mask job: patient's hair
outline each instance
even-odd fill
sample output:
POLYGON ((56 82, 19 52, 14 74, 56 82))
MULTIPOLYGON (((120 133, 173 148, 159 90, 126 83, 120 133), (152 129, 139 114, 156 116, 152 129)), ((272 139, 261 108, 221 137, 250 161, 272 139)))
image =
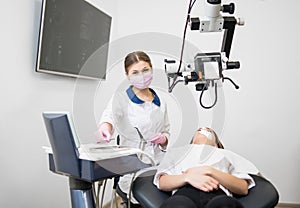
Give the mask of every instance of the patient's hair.
POLYGON ((216 141, 215 141, 217 145, 218 148, 223 149, 224 149, 224 147, 220 140, 219 139, 215 131, 211 129, 211 130, 213 133, 216 139, 216 141))

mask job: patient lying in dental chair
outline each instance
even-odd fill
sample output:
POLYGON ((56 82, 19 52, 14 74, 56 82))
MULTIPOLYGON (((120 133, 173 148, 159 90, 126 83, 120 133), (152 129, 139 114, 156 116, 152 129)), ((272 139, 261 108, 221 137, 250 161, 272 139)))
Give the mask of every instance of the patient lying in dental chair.
POLYGON ((160 190, 167 191, 173 191, 173 195, 162 204, 160 208, 200 208, 204 207, 209 208, 223 208, 227 207, 234 208, 243 208, 242 204, 237 200, 231 196, 234 194, 239 195, 248 195, 248 189, 256 185, 253 179, 249 174, 258 174, 257 168, 248 160, 228 150, 224 149, 215 132, 208 128, 200 128, 195 133, 191 144, 183 147, 174 148, 170 148, 168 152, 159 166, 156 174, 154 178, 154 183, 160 190))

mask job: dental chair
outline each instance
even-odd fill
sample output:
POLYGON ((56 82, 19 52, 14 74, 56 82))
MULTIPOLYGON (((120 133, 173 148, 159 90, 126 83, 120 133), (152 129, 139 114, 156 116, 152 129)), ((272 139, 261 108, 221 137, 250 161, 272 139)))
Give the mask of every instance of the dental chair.
MULTIPOLYGON (((156 172, 156 170, 150 170, 147 172, 145 172, 137 177, 133 183, 132 193, 135 198, 140 204, 144 208, 159 208, 162 203, 172 195, 172 192, 167 192, 159 190, 153 183, 153 179, 156 172)), ((234 195, 234 197, 240 201, 244 206, 246 208, 274 208, 277 204, 279 200, 279 195, 276 189, 271 182, 261 176, 255 175, 250 175, 254 180, 256 184, 253 188, 249 189, 248 195, 244 196, 234 195)), ((224 147, 220 141, 218 141, 218 147, 223 149, 224 147)))
MULTIPOLYGON (((247 196, 241 196, 235 195, 234 197, 238 199, 244 206, 246 208, 273 208, 277 205, 279 198, 278 192, 271 182, 264 178, 260 176, 255 175, 251 175, 257 185, 250 189, 247 196)), ((162 203, 171 196, 172 193, 159 190, 153 183, 153 178, 157 170, 152 170, 147 172, 146 172, 141 175, 134 181, 132 190, 134 196, 139 202, 143 208, 159 208, 162 203)))

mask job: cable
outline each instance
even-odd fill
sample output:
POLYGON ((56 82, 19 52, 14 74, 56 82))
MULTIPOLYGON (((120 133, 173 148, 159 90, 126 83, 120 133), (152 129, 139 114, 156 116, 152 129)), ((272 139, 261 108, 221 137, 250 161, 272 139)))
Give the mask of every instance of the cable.
MULTIPOLYGON (((179 74, 182 63, 183 55, 184 48, 185 44, 185 40, 186 34, 188 23, 190 19, 190 13, 194 4, 196 1, 197 0, 191 1, 193 0, 190 0, 188 10, 187 16, 184 29, 183 38, 182 46, 181 50, 180 59, 179 66, 177 72, 177 74, 179 74)), ((176 76, 175 79, 174 81, 176 81, 176 76)))
POLYGON ((128 198, 128 204, 127 202, 128 206, 127 208, 130 208, 131 204, 131 195, 133 182, 136 174, 136 172, 135 172, 132 177, 131 180, 129 189, 128 198))
POLYGON ((213 107, 214 107, 217 102, 217 83, 215 83, 215 99, 214 103, 210 106, 204 106, 202 103, 202 97, 205 90, 208 86, 209 82, 210 81, 207 81, 201 92, 199 100, 200 105, 205 109, 209 109, 213 107))
POLYGON ((103 191, 102 189, 101 203, 101 208, 103 207, 104 195, 106 187, 107 180, 105 178, 104 182, 103 191))
MULTIPOLYGON (((137 172, 133 173, 130 184, 128 195, 128 207, 126 208, 130 208, 131 204, 132 191, 133 183, 135 179, 137 172)), ((148 157, 149 160, 150 158, 151 164, 152 167, 155 166, 155 162, 153 158, 148 154, 142 150, 141 149, 141 154, 143 154, 148 157)))
POLYGON ((173 89, 177 83, 182 82, 184 81, 182 80, 177 80, 176 82, 175 80, 169 88, 169 92, 172 92, 173 89))
POLYGON ((178 82, 177 83, 177 78, 179 75, 180 69, 182 65, 183 54, 185 43, 186 34, 188 23, 190 19, 190 13, 196 1, 197 0, 190 0, 188 8, 187 16, 184 28, 182 44, 180 55, 180 59, 178 68, 177 73, 176 72, 174 79, 173 77, 173 82, 170 86, 169 84, 169 92, 171 92, 175 86, 178 82))
POLYGON ((95 181, 92 186, 92 190, 94 199, 95 199, 96 206, 97 208, 97 196, 96 192, 95 181))
POLYGON ((232 79, 228 77, 224 77, 223 80, 224 82, 224 80, 228 80, 233 84, 236 89, 239 89, 239 87, 232 79))
POLYGON ((99 208, 99 204, 100 190, 103 183, 103 180, 99 180, 101 181, 98 181, 98 184, 97 193, 95 193, 96 195, 96 208, 99 208))

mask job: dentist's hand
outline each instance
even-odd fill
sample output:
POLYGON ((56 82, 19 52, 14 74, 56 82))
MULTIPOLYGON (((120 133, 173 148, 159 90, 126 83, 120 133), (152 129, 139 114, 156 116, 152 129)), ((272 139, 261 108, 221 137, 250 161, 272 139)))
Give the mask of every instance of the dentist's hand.
POLYGON ((105 122, 100 125, 98 130, 96 131, 94 135, 96 142, 101 143, 109 143, 111 139, 112 135, 112 125, 109 123, 108 123, 105 122))
POLYGON ((167 141, 167 137, 160 133, 158 133, 155 137, 150 140, 151 142, 155 144, 159 144, 164 145, 167 141))

